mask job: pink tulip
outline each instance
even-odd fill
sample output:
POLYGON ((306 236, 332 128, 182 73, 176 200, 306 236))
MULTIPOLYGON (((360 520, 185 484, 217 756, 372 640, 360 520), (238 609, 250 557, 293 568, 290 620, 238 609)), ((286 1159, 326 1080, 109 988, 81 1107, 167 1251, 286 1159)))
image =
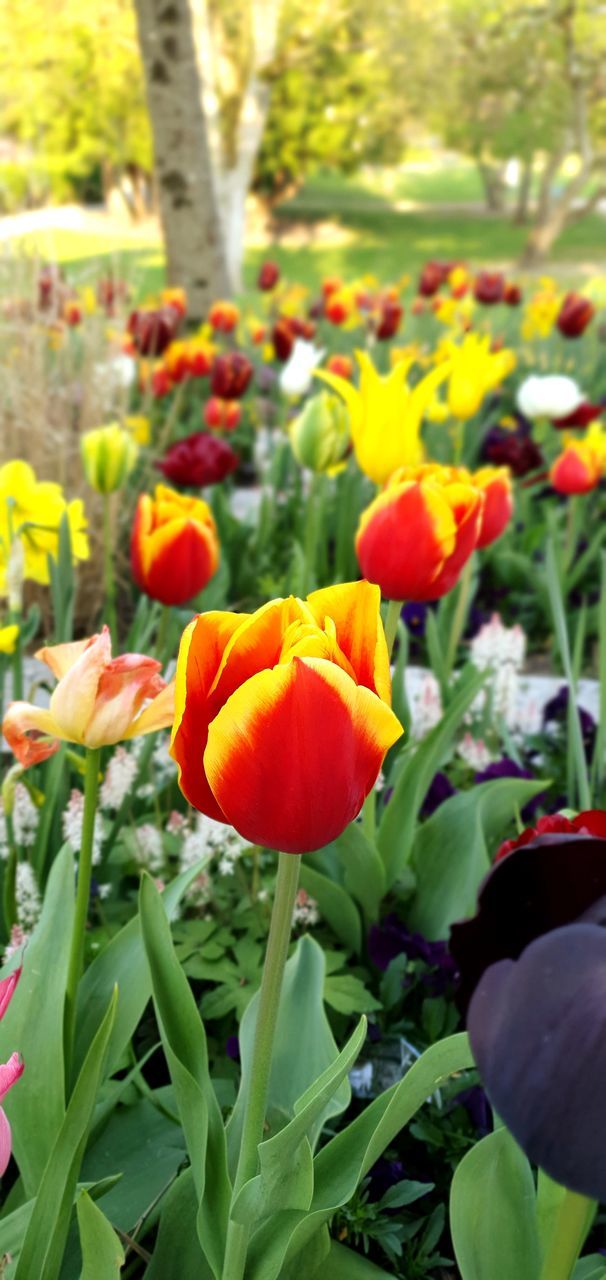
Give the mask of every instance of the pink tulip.
MULTIPOLYGON (((14 1052, 6 1064, 0 1064, 0 1102, 23 1073, 24 1065, 18 1053, 14 1052)), ((2 1107, 0 1105, 0 1178, 4 1173, 10 1160, 12 1145, 12 1140, 10 1124, 2 1107)), ((0 981, 0 1021, 7 1010, 22 972, 20 967, 7 978, 0 981)))
POLYGON ((127 654, 112 659, 110 631, 105 625, 101 633, 85 640, 43 648, 34 655, 47 665, 58 680, 47 709, 24 702, 15 702, 9 706, 2 727, 6 740, 20 763, 26 767, 46 759, 58 749, 60 739, 93 749, 171 726, 174 716, 174 682, 167 685, 160 675, 161 663, 141 654, 127 654))

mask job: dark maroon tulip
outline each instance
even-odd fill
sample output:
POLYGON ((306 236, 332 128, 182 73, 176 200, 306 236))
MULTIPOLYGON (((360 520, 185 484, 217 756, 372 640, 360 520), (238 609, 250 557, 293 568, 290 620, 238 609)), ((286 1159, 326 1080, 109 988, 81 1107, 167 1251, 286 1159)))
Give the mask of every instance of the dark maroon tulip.
POLYGON ((402 319, 404 310, 401 304, 398 300, 388 298, 381 301, 376 330, 376 337, 380 340, 389 340, 397 333, 402 319))
POLYGON ((423 268, 418 282, 417 291, 421 296, 428 297, 433 296, 446 281, 452 266, 451 262, 446 262, 435 260, 427 262, 423 268))
POLYGON ((552 420, 552 425, 558 429, 567 429, 576 427, 580 428, 584 428, 601 416, 605 413, 606 406, 600 403, 596 404, 587 401, 583 401, 574 411, 564 417, 552 420))
POLYGON ((196 432, 172 445, 161 460, 157 461, 155 465, 167 479, 178 486, 196 488, 218 483, 235 470, 239 461, 238 456, 227 442, 218 436, 202 432, 196 432))
POLYGON ((222 354, 216 357, 212 365, 210 379, 211 391, 213 395, 225 400, 230 399, 240 399, 246 391, 253 375, 253 366, 248 357, 241 352, 233 351, 222 354))
POLYGON ((137 351, 144 356, 161 356, 177 335, 181 319, 181 313, 175 308, 169 305, 152 309, 141 309, 133 311, 128 319, 127 330, 132 338, 137 351))
POLYGON ((481 456, 483 460, 497 466, 504 465, 508 466, 516 477, 523 477, 542 466, 544 461, 541 451, 531 437, 529 425, 519 422, 516 428, 510 429, 499 424, 492 427, 487 431, 481 446, 481 456))
POLYGON ((474 1057, 491 1103, 529 1158, 563 1186, 600 1201, 606 1199, 606 1114, 601 1101, 606 1058, 606 812, 593 809, 570 821, 557 814, 539 821, 543 834, 528 830, 494 866, 480 890, 477 915, 452 927, 450 947, 459 971, 463 1003, 468 1004, 467 1025, 474 1057))
POLYGON ((511 282, 506 284, 503 297, 504 304, 511 306, 517 306, 521 304, 523 295, 521 287, 517 284, 511 282))
POLYGON ((589 299, 575 292, 569 292, 564 299, 556 323, 558 329, 563 336, 572 339, 580 337, 591 322, 595 313, 595 307, 589 299))
POLYGON ((504 301, 506 285, 504 275, 499 272, 480 271, 475 278, 474 287, 474 296, 477 301, 485 305, 494 305, 504 301))
POLYGON ((261 265, 257 281, 257 287, 263 291, 270 291, 274 289, 280 277, 280 269, 277 263, 268 259, 261 265))

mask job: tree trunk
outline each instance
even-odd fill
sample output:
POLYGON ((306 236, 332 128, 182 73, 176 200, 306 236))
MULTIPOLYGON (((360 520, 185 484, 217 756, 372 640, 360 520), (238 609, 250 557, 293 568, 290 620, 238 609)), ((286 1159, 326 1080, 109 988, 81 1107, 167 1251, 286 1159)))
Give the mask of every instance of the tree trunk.
POLYGON ((529 220, 532 186, 534 157, 530 154, 522 163, 516 199, 516 205, 513 220, 516 225, 525 225, 529 220))
POLYGON ((197 322, 204 318, 213 299, 225 295, 229 288, 222 234, 212 177, 210 155, 189 0, 135 0, 140 41, 154 144, 156 174, 169 284, 183 286, 187 293, 189 318, 197 322))
POLYGON ((506 189, 502 168, 484 160, 478 160, 478 168, 484 189, 486 208, 490 213, 502 214, 506 207, 506 189))
POLYGON ((525 245, 519 262, 520 268, 531 268, 544 262, 552 247, 566 226, 567 218, 567 211, 557 204, 542 222, 537 222, 536 226, 532 228, 525 245))

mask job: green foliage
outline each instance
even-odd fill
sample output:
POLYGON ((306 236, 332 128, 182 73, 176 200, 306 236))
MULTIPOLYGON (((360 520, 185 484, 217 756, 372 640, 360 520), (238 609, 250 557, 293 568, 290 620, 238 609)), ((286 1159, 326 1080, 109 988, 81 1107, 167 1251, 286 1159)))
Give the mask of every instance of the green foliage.
POLYGON ((541 1262, 541 1254, 535 1216, 535 1191, 533 1175, 528 1161, 506 1129, 501 1127, 483 1139, 466 1154, 456 1170, 451 1189, 450 1225, 457 1261, 463 1280, 484 1280, 488 1275, 493 1280, 538 1280, 541 1262))
POLYGON ((76 1206, 83 1262, 82 1280, 118 1280, 120 1270, 124 1262, 124 1251, 115 1232, 103 1213, 84 1190, 77 1199, 76 1206))

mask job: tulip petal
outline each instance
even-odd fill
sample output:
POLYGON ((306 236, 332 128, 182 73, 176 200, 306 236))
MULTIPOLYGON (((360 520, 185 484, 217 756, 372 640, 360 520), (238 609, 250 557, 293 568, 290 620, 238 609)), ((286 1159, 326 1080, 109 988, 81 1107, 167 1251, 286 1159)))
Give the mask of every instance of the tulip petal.
POLYGON ((1 1021, 9 1005, 22 972, 22 967, 20 966, 6 978, 0 981, 0 1019, 1 1021))
POLYGON ((275 666, 280 660, 284 638, 287 628, 295 621, 310 622, 310 612, 305 604, 293 597, 271 601, 249 616, 240 615, 241 625, 235 628, 225 647, 215 679, 209 691, 212 699, 211 719, 232 693, 252 676, 263 669, 275 666))
POLYGON ((48 709, 41 708, 25 702, 14 702, 8 707, 2 726, 4 736, 12 752, 23 767, 27 767, 45 760, 58 750, 60 738, 64 736, 62 730, 48 709), (35 737, 28 737, 33 733, 35 737))
POLYGON ((155 696, 166 686, 160 675, 161 665, 157 660, 138 654, 125 654, 114 659, 106 665, 99 679, 94 710, 86 729, 85 736, 86 745, 91 748, 120 741, 127 736, 134 719, 147 699, 155 696))
POLYGON ((175 713, 175 681, 173 678, 152 700, 132 723, 129 729, 124 735, 125 740, 133 737, 142 735, 172 726, 175 713))
POLYGON ((43 647, 34 654, 35 658, 48 666, 57 680, 61 680, 85 651, 90 643, 90 639, 43 647))
POLYGON ((379 585, 384 596, 389 599, 415 601, 431 600, 439 594, 432 586, 455 549, 457 529, 453 511, 442 491, 430 483, 415 484, 405 481, 383 491, 362 514, 356 537, 356 552, 364 576, 379 585))
POLYGON ((17 1052, 11 1055, 9 1061, 5 1064, 0 1064, 0 1102, 24 1072, 24 1064, 17 1052))
POLYGON ((319 625, 323 628, 325 618, 330 617, 335 624, 337 640, 340 648, 350 662, 359 683, 374 692, 389 705, 391 704, 391 679, 388 653, 383 625, 380 616, 380 590, 374 583, 362 582, 339 584, 313 592, 307 602, 319 625))
POLYGON ((3 1176, 9 1163, 12 1149, 12 1136, 10 1124, 4 1111, 0 1106, 0 1177, 3 1176))
POLYGON ((147 563, 144 579, 139 584, 151 597, 166 605, 181 605, 192 599, 206 585, 217 569, 219 557, 218 544, 215 536, 210 529, 191 519, 184 518, 173 520, 157 528, 148 537, 145 548, 145 559, 147 563))
POLYGON ((503 960, 487 969, 470 1004, 468 1027, 473 1054, 490 1101, 528 1157, 561 1184, 581 1194, 602 1201, 606 1200, 606 1112, 603 1105, 603 1082, 606 1072, 606 931, 597 925, 575 924, 555 930, 534 941, 517 961, 503 960))
POLYGON ((211 723, 204 758, 204 768, 213 793, 225 817, 249 841, 295 854, 321 847, 337 837, 356 816, 376 779, 386 752, 402 733, 401 726, 389 707, 365 687, 358 686, 339 667, 323 659, 297 658, 269 670, 260 671, 234 692, 211 723))
POLYGON ((67 740, 82 744, 86 742, 86 731, 94 713, 99 683, 103 672, 111 660, 111 639, 108 627, 104 627, 100 634, 91 638, 75 662, 60 680, 51 697, 50 710, 54 719, 61 727, 61 736, 67 740))
POLYGON ((246 620, 248 615, 217 611, 211 611, 193 619, 183 634, 178 655, 175 685, 175 715, 171 739, 170 754, 177 764, 179 772, 179 785, 189 803, 210 817, 223 821, 223 815, 209 787, 203 767, 203 756, 207 741, 209 720, 214 713, 209 706, 208 694, 216 676, 227 644, 234 633, 246 620))

